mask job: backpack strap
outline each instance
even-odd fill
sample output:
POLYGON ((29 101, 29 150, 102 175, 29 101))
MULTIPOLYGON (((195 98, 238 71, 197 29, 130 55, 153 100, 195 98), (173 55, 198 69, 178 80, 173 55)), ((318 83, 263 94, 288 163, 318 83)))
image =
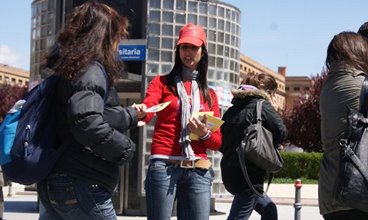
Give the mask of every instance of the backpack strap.
MULTIPOLYGON (((270 185, 273 178, 273 174, 271 173, 269 173, 268 183, 266 189, 263 194, 259 193, 254 187, 249 177, 249 175, 247 171, 245 160, 245 156, 241 156, 245 154, 244 149, 245 151, 244 146, 239 146, 241 147, 237 148, 238 153, 238 157, 241 169, 244 177, 248 185, 253 192, 257 195, 261 197, 262 197, 266 194, 268 190, 270 185)), ((261 116, 262 112, 262 105, 264 101, 262 98, 261 100, 257 100, 256 113, 257 124, 262 124, 262 120, 261 116)))
MULTIPOLYGON (((346 141, 340 141, 340 145, 345 148, 345 153, 351 160, 360 172, 365 180, 368 181, 368 168, 365 163, 364 165, 358 156, 357 156, 352 148, 347 146, 348 145, 346 141)), ((367 107, 368 101, 367 103, 368 93, 368 78, 366 75, 365 78, 362 84, 360 96, 359 101, 359 112, 363 114, 366 119, 368 106, 367 107)))
POLYGON ((106 83, 106 92, 104 96, 104 101, 106 104, 107 98, 108 100, 110 82, 110 78, 106 71, 104 67, 100 62, 96 61, 93 62, 102 70, 102 71, 104 75, 106 83))

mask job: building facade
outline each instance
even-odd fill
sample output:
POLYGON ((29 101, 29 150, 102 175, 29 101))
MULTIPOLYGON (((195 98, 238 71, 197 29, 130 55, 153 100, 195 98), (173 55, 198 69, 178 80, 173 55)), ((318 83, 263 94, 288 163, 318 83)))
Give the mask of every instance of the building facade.
POLYGON ((312 81, 309 77, 305 76, 288 76, 290 77, 286 77, 285 81, 286 99, 286 109, 289 110, 293 109, 295 106, 300 104, 300 100, 301 96, 310 94, 308 93, 312 85, 312 81))
POLYGON ((247 56, 241 53, 240 58, 240 79, 244 78, 247 74, 251 73, 253 74, 266 73, 272 76, 276 79, 277 85, 277 90, 275 95, 275 99, 277 104, 277 109, 282 110, 285 108, 285 94, 286 96, 285 89, 285 83, 286 67, 280 67, 278 68, 278 72, 276 72, 266 67, 254 60, 247 56))
POLYGON ((28 86, 29 80, 30 72, 19 68, 8 66, 9 65, 0 64, 0 84, 7 85, 15 86, 26 87, 28 86))

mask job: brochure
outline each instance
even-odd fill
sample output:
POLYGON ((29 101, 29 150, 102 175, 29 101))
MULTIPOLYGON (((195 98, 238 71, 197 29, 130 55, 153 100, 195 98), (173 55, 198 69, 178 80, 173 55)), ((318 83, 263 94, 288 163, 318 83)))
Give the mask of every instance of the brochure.
POLYGON ((162 110, 168 106, 171 102, 172 101, 168 101, 168 102, 161 103, 157 105, 151 107, 145 110, 147 111, 144 112, 149 113, 153 113, 158 112, 162 110))
MULTIPOLYGON (((203 116, 206 115, 207 117, 207 122, 206 124, 208 128, 209 128, 211 132, 213 132, 220 128, 220 127, 224 122, 224 121, 217 117, 213 116, 213 112, 199 112, 195 114, 193 114, 193 117, 197 117, 199 120, 203 120, 203 116)), ((199 139, 198 135, 194 134, 195 133, 190 133, 190 139, 193 140, 199 140, 199 139)))

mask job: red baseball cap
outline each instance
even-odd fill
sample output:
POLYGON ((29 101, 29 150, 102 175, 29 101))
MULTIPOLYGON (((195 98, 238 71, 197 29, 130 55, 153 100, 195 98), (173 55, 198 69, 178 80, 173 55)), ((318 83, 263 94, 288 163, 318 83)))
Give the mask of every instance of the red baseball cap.
POLYGON ((187 43, 192 44, 198 47, 202 45, 202 44, 206 45, 206 34, 204 30, 199 26, 196 25, 192 23, 188 23, 180 29, 179 34, 179 38, 177 44, 178 45, 182 44, 183 43, 187 43))

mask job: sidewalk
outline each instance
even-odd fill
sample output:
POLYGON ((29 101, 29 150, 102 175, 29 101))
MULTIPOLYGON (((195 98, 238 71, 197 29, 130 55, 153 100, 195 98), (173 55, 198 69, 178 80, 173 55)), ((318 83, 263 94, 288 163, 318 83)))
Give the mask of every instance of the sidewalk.
MULTIPOLYGON (((271 197, 274 202, 279 205, 293 205, 295 202, 295 189, 294 184, 271 184, 267 194, 271 197)), ((304 184, 301 188, 301 202, 303 206, 318 206, 318 185, 316 184, 304 184)), ((231 203, 233 198, 232 196, 227 196, 223 197, 216 197, 216 203, 231 203)), ((266 189, 266 184, 265 187, 266 189)))
MULTIPOLYGON (((267 194, 271 197, 276 204, 281 205, 293 205, 295 202, 295 189, 294 184, 271 184, 267 194)), ((314 184, 304 184, 301 188, 301 201, 303 206, 318 206, 318 185, 314 184)), ((36 195, 36 191, 25 191, 25 186, 17 183, 13 183, 12 188, 12 195, 36 195)), ((229 196, 220 197, 216 197, 216 203, 231 203, 233 198, 230 194, 229 196)), ((3 190, 4 196, 8 195, 8 187, 4 187, 3 190)))
MULTIPOLYGON (((276 204, 285 205, 294 204, 295 202, 295 189, 294 184, 271 184, 270 187, 268 195, 273 199, 276 204)), ((316 184, 303 184, 301 188, 301 202, 303 206, 318 206, 318 185, 316 184)))
MULTIPOLYGON (((5 218, 15 220, 38 220, 38 213, 36 208, 37 194, 35 191, 25 191, 25 186, 19 184, 13 183, 12 190, 12 196, 8 198, 8 187, 4 187, 3 191, 5 199, 5 218)), ((295 188, 293 184, 271 184, 268 194, 278 206, 279 219, 286 220, 293 220, 294 216, 295 188)), ((320 216, 318 208, 317 185, 306 185, 308 184, 302 186, 301 191, 301 197, 302 206, 301 211, 302 219, 322 220, 323 218, 320 216)), ((231 206, 232 196, 228 196, 220 198, 216 198, 215 208, 216 212, 211 214, 210 220, 221 220, 226 219, 231 206)), ((132 220, 142 220, 147 218, 144 216, 125 216, 119 215, 117 219, 132 220)), ((257 212, 253 212, 249 220, 259 220, 260 218, 257 212)), ((176 217, 172 217, 171 220, 176 220, 176 217)))

